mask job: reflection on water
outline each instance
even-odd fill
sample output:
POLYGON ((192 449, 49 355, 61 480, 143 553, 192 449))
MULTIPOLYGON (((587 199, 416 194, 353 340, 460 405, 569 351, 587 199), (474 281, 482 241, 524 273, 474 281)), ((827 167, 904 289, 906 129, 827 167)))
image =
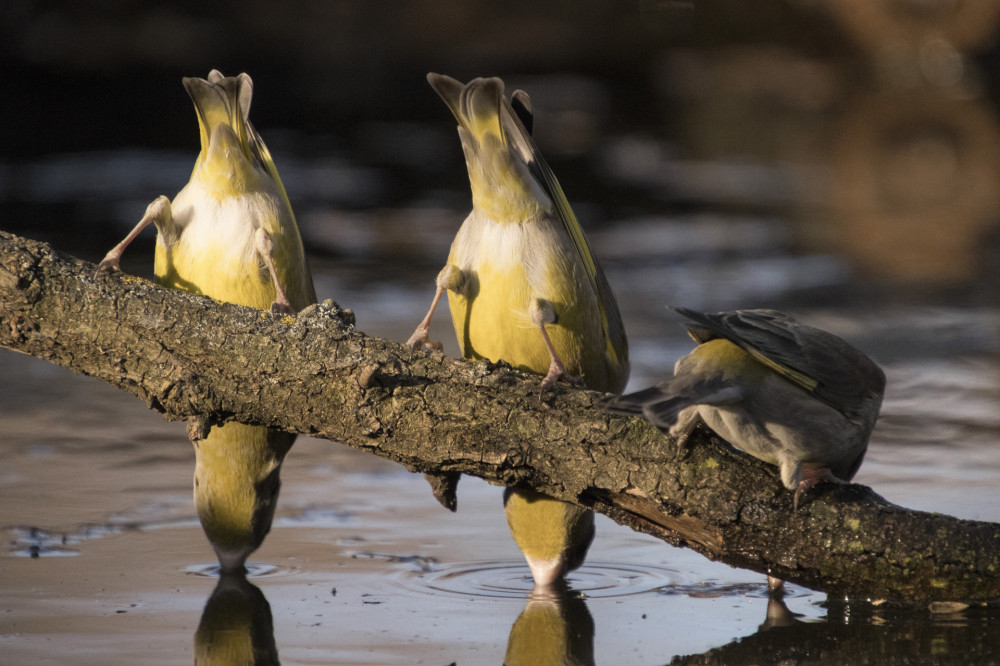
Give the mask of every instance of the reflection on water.
POLYGON ((280 663, 275 642, 271 609, 263 593, 243 575, 228 573, 221 576, 204 609, 194 637, 195 651, 195 664, 201 666, 231 666, 239 664, 266 666, 280 663))
POLYGON ((547 664, 555 665, 559 664, 585 666, 595 664, 593 647, 595 629, 594 622, 581 596, 571 589, 556 589, 545 593, 529 595, 524 609, 512 626, 504 659, 505 666, 523 666, 547 664))
MULTIPOLYGON (((883 413, 856 481, 905 506, 1000 522, 1000 291, 1000 138, 993 86, 996 64, 976 54, 1000 14, 1000 3, 820 2, 795 2, 760 18, 737 3, 684 18, 684 3, 646 3, 642 20, 610 20, 596 10, 574 18, 520 6, 483 36, 479 2, 446 4, 430 32, 448 34, 447 46, 399 39, 377 59, 362 24, 378 20, 367 6, 340 3, 338 49, 362 48, 349 75, 321 57, 322 70, 251 71, 258 86, 254 107, 296 210, 320 295, 352 307, 364 332, 403 341, 423 314, 437 272, 469 204, 462 157, 421 74, 435 68, 464 78, 494 73, 531 92, 543 145, 617 293, 630 340, 634 388, 656 382, 692 345, 666 304, 704 309, 775 306, 849 340, 881 362, 889 378, 883 413), (584 36, 595 29, 621 53, 594 70, 556 34, 584 36), (494 52, 469 60, 458 34, 478 34, 494 52), (547 39, 525 39, 524 25, 537 26, 547 39)), ((843 603, 793 585, 783 600, 768 599, 761 575, 719 565, 600 520, 590 561, 569 577, 570 593, 558 599, 532 599, 530 578, 498 511, 500 490, 474 480, 462 481, 458 514, 441 511, 421 477, 329 443, 301 437, 285 462, 283 495, 271 536, 249 565, 251 580, 220 579, 190 504, 192 455, 181 424, 166 423, 126 395, 43 363, 0 351, 0 521, 5 543, 0 559, 0 649, 11 664, 79 658, 80 663, 169 663, 252 654, 289 663, 499 663, 543 646, 576 663, 730 663, 997 660, 1000 622, 992 608, 970 608, 946 615, 843 603)), ((0 226, 97 260, 157 194, 173 194, 188 178, 197 143, 179 80, 221 64, 198 62, 165 78, 72 72, 80 81, 79 105, 95 105, 93 134, 75 125, 70 137, 42 103, 2 127, 49 121, 45 131, 4 138, 20 157, 0 153, 0 226), (141 133, 97 135, 106 118, 120 119, 105 101, 127 87, 136 97, 141 133), (26 149, 27 136, 51 147, 44 156, 26 149)), ((34 63, 19 75, 25 100, 42 99, 48 71, 34 63)), ((124 270, 149 275, 153 234, 140 238, 124 270)), ((55 9, 24 35, 58 29, 63 10, 55 9)))
MULTIPOLYGON (((1000 618, 994 606, 960 607, 939 612, 893 608, 864 602, 826 601, 825 616, 810 618, 789 609, 784 597, 765 594, 756 632, 697 655, 673 657, 670 664, 843 663, 868 655, 881 655, 889 662, 929 655, 947 659, 960 655, 964 663, 977 663, 995 656, 1000 648, 1000 633, 993 630, 1000 618)), ((594 642, 601 627, 587 608, 592 598, 572 585, 540 594, 522 591, 516 598, 526 602, 509 631, 504 664, 596 664, 594 642)), ((271 609, 262 591, 242 576, 223 575, 205 606, 195 637, 195 662, 201 664, 278 663, 271 609)), ((705 598, 744 599, 761 585, 716 586, 705 598)), ((381 605, 383 600, 369 598, 361 603, 381 605)))
POLYGON ((826 622, 800 621, 779 598, 768 601, 766 618, 756 633, 698 655, 674 657, 669 664, 692 665, 789 663, 802 664, 857 663, 867 657, 871 663, 936 663, 939 659, 946 663, 993 663, 1000 646, 1000 632, 994 631, 999 618, 996 609, 982 608, 951 614, 931 614, 926 611, 883 611, 866 605, 830 603, 826 622))

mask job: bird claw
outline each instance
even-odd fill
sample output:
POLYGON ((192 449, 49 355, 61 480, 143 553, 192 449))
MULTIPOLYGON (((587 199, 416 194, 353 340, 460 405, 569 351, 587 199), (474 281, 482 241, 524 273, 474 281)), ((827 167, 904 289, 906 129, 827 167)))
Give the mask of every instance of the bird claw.
POLYGON ((585 387, 585 382, 583 378, 579 376, 573 375, 564 370, 550 370, 540 384, 539 389, 540 393, 543 393, 554 386, 560 379, 574 386, 581 387, 585 387))
POLYGON ((103 272, 111 272, 120 271, 120 257, 106 255, 104 259, 99 263, 95 272, 95 275, 103 272))
POLYGON ((281 302, 276 300, 270 305, 270 311, 273 315, 278 316, 290 315, 294 316, 296 313, 295 309, 288 303, 281 302))
POLYGON ((810 489, 821 482, 826 481, 844 486, 848 483, 834 476, 828 468, 817 469, 806 473, 796 488, 793 498, 793 511, 797 511, 800 497, 810 489))
POLYGON ((430 341, 428 331, 418 327, 406 342, 405 345, 415 352, 424 349, 440 352, 443 351, 443 344, 440 342, 430 341))

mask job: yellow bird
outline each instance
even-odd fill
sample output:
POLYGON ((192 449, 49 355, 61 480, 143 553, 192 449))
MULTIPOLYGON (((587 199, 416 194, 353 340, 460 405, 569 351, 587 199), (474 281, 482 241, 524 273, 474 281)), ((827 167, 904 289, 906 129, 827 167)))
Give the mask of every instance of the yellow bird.
MULTIPOLYGON (((227 78, 214 69, 206 79, 184 78, 182 83, 194 103, 199 122, 201 149, 189 182, 171 201, 163 195, 150 204, 139 224, 101 261, 100 270, 117 270, 125 248, 151 222, 157 229, 154 271, 159 284, 246 306, 271 309, 274 313, 293 313, 315 302, 315 293, 295 219, 285 191, 268 150, 248 119, 253 89, 252 79, 246 74, 227 78)), ((194 442, 196 454, 194 497, 199 518, 225 572, 242 571, 247 556, 259 546, 270 529, 280 486, 280 464, 296 438, 293 434, 235 423, 212 428, 206 439, 194 442)))
POLYGON ((511 628, 503 664, 507 666, 586 666, 595 664, 594 653, 594 622, 583 599, 562 586, 555 586, 543 593, 530 595, 524 609, 511 628))
MULTIPOLYGON (((698 346, 676 363, 673 376, 653 387, 606 401, 605 408, 618 413, 639 413, 677 439, 682 447, 698 423, 704 423, 736 448, 779 468, 782 484, 793 492, 793 508, 797 509, 800 496, 820 481, 850 482, 861 465, 880 410, 886 382, 884 373, 867 355, 835 335, 797 322, 794 318, 774 310, 740 310, 710 315, 677 307, 678 312, 691 320, 686 327, 698 346)), ((771 590, 780 590, 781 580, 770 577, 771 590)))
MULTIPOLYGON (((555 177, 530 136, 534 120, 528 95, 517 90, 508 101, 500 78, 476 79, 465 85, 445 75, 428 74, 428 81, 456 117, 470 177, 473 207, 453 241, 447 264, 436 279, 437 288, 430 310, 408 341, 411 346, 440 346, 429 342, 429 327, 435 308, 446 290, 463 358, 502 360, 523 370, 544 375, 542 391, 562 378, 601 391, 620 391, 627 382, 629 370, 627 342, 615 298, 555 177)), ((513 537, 525 555, 537 587, 549 587, 582 563, 594 534, 592 512, 527 489, 507 489, 504 506, 513 537)))

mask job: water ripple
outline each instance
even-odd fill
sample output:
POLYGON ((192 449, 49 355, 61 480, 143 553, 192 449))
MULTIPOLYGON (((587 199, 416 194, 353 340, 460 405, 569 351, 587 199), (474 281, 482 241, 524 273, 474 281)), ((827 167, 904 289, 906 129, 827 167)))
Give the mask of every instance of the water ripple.
MULTIPOLYGON (((497 561, 451 564, 420 573, 407 573, 402 578, 403 585, 418 592, 434 594, 445 593, 454 595, 499 598, 524 598, 532 592, 533 584, 528 568, 523 562, 497 561)), ((650 566, 602 562, 589 562, 566 577, 568 585, 575 592, 590 598, 605 598, 637 595, 655 592, 664 586, 677 583, 683 575, 675 570, 650 566)))
MULTIPOLYGON (((245 566, 246 570, 246 577, 251 579, 260 578, 286 577, 299 573, 299 569, 295 567, 286 567, 264 562, 247 562, 245 566)), ((183 568, 183 572, 190 575, 213 578, 218 578, 221 571, 220 565, 216 562, 193 564, 183 568)))

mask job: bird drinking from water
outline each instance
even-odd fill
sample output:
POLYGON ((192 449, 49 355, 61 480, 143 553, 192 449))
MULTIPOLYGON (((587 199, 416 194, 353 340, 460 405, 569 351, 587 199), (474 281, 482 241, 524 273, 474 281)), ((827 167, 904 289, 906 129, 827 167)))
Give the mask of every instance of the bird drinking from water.
MULTIPOLYGON (((188 183, 172 200, 162 195, 149 205, 142 219, 123 241, 107 253, 99 269, 117 271, 124 249, 151 223, 157 227, 154 273, 159 284, 281 314, 291 314, 315 302, 315 293, 292 209, 270 154, 248 118, 253 89, 252 79, 246 74, 227 78, 214 69, 206 79, 185 78, 182 83, 193 101, 200 128, 201 150, 188 183)), ((196 453, 194 496, 198 516, 224 571, 242 571, 247 556, 259 547, 271 526, 280 486, 280 466, 296 435, 261 427, 229 423, 211 428, 206 438, 194 441, 196 453)))
MULTIPOLYGON (((532 138, 534 117, 529 97, 519 90, 507 98, 500 78, 477 78, 465 85, 447 76, 429 74, 428 81, 455 116, 470 178, 473 208, 456 235, 445 267, 439 272, 432 306, 407 343, 415 348, 429 344, 429 325, 436 307, 445 291, 463 358, 505 361, 520 369, 543 375, 542 392, 561 379, 603 391, 622 391, 629 374, 627 341, 614 295, 555 176, 542 157, 532 138)), ((593 536, 593 514, 577 505, 561 502, 528 488, 511 488, 505 494, 505 510, 512 534, 526 557, 537 587, 550 586, 583 562, 593 536)))

